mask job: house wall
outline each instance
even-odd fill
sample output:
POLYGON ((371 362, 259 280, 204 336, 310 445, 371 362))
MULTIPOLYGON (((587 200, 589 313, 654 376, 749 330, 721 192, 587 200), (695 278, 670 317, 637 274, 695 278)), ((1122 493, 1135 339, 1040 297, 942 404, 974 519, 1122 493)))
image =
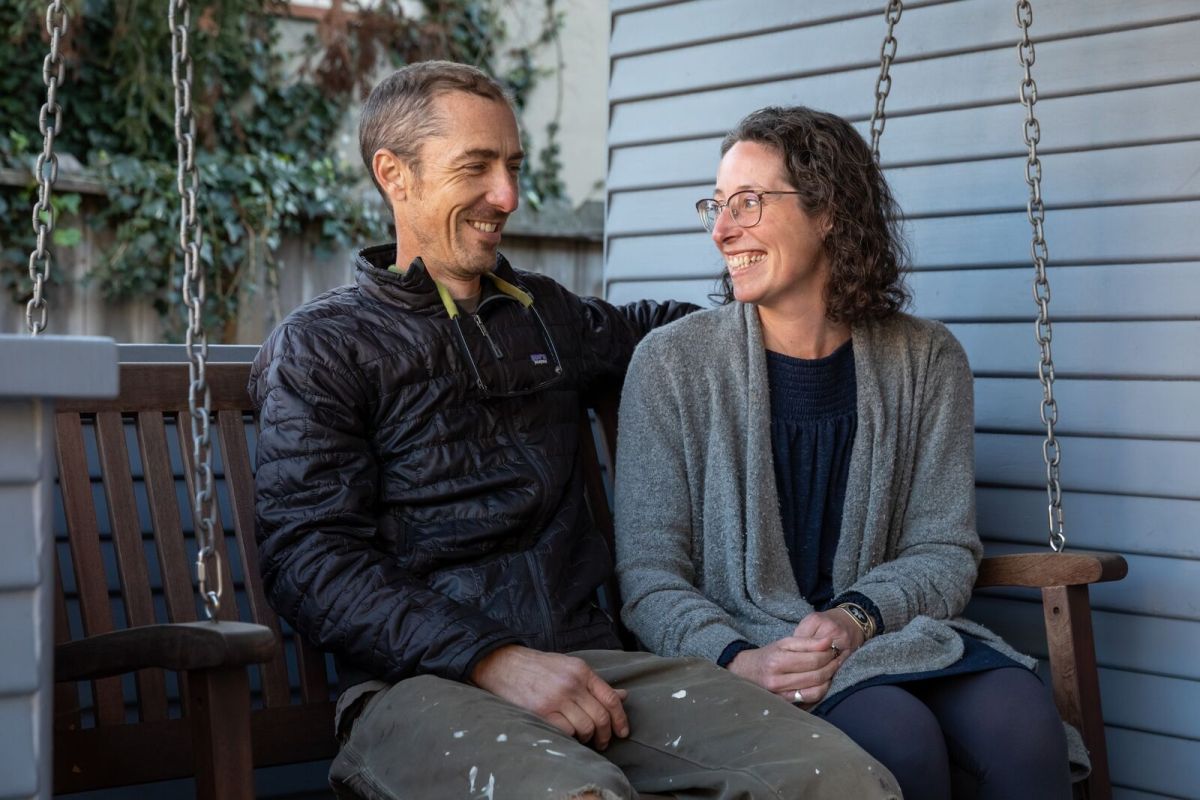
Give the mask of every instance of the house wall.
MULTIPOLYGON (((1121 552, 1130 563, 1128 579, 1092 588, 1094 620, 1112 774, 1118 798, 1200 797, 1200 414, 1200 55, 1200 7, 1192 0, 1061 0, 1033 3, 1037 82, 1053 328, 1068 547, 1121 552)), ((979 526, 991 553, 1046 546, 1046 516, 1034 318, 1023 126, 1014 3, 995 0, 929 0, 905 3, 881 149, 886 173, 907 216, 916 314, 944 320, 966 347, 975 373, 979 526)), ((720 138, 742 115, 767 104, 803 104, 841 114, 868 132, 885 23, 882 0, 796 3, 789 0, 759 0, 750 14, 744 2, 612 0, 610 110, 605 279, 609 299, 676 298, 705 303, 723 266, 691 206, 711 193, 720 138)), ((1034 655, 1046 656, 1039 607, 1027 593, 978 598, 970 612, 1034 655)))

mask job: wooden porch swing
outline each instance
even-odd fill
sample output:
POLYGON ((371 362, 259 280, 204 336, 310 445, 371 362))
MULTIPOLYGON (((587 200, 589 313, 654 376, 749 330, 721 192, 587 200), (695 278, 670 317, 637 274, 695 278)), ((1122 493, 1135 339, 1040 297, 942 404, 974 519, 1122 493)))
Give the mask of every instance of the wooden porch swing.
MULTIPOLYGON (((254 417, 247 389, 250 364, 211 364, 199 314, 203 302, 190 98, 187 0, 170 0, 182 217, 180 235, 186 266, 183 295, 189 314, 188 363, 123 364, 120 371, 121 395, 112 401, 61 401, 55 409, 60 492, 68 533, 67 547, 60 549, 56 616, 54 786, 58 794, 194 776, 200 800, 247 800, 254 796, 253 768, 331 758, 334 754, 332 683, 325 657, 290 635, 266 602, 258 572, 253 509, 254 417), (195 543, 180 512, 176 489, 181 473, 186 484, 195 543), (215 423, 219 461, 215 463, 209 423, 215 423), (115 572, 105 568, 110 536, 115 572), (198 603, 188 563, 197 565, 198 603)), ((1127 563, 1119 555, 1061 552, 1064 541, 1058 489, 1047 292, 1038 296, 1044 383, 1052 552, 985 558, 975 587, 1017 586, 1041 589, 1055 698, 1063 717, 1080 730, 1092 756, 1093 774, 1076 787, 1076 797, 1108 799, 1110 790, 1087 586, 1124 577, 1127 563)), ((615 396, 592 398, 591 419, 583 409, 580 463, 587 477, 588 502, 597 526, 612 543, 612 518, 603 473, 611 474, 617 427, 615 396)), ((901 2, 891 1, 871 138, 877 152, 901 2)), ((1028 143, 1036 90, 1028 73, 1034 53, 1028 38, 1029 2, 1019 2, 1018 18, 1023 28, 1028 143)), ((1034 180, 1030 205, 1038 279, 1044 284, 1044 239, 1040 245, 1040 189, 1034 180)), ((52 55, 66 23, 60 0, 53 1, 52 55)), ((611 604, 617 598, 615 580, 605 590, 611 604)), ((45 134, 51 162, 54 123, 45 134)), ((53 169, 41 197, 47 205, 53 169)), ((54 88, 48 89, 48 107, 55 110, 54 88)), ((1031 163, 1036 162, 1036 136, 1032 137, 1031 163)))

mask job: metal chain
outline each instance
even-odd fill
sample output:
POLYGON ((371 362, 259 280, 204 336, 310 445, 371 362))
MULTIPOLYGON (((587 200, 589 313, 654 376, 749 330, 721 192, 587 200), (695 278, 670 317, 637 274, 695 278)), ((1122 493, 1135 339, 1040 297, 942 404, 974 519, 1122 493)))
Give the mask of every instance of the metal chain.
POLYGON ((42 152, 37 158, 35 172, 38 188, 38 197, 32 209, 32 224, 36 239, 35 249, 31 252, 28 264, 29 276, 33 285, 33 294, 26 306, 26 324, 30 335, 36 336, 46 329, 47 321, 47 303, 44 295, 45 285, 49 279, 52 259, 47 244, 53 233, 55 220, 52 204, 52 189, 58 175, 58 158, 53 149, 55 137, 62 130, 62 110, 57 101, 58 88, 64 77, 64 58, 59 48, 68 28, 68 16, 62 0, 52 0, 47 7, 45 20, 50 39, 50 49, 43 63, 42 77, 46 88, 46 100, 39 113, 39 129, 44 138, 42 152))
POLYGON ((888 25, 886 34, 880 49, 880 73, 875 86, 875 105, 870 124, 871 134, 871 151, 877 164, 880 157, 879 143, 886 124, 885 104, 891 88, 892 82, 890 74, 890 68, 896 55, 898 43, 893 34, 895 26, 899 22, 903 9, 902 0, 890 0, 884 12, 888 25))
POLYGON ((1034 111, 1037 95, 1037 87, 1031 72, 1035 59, 1035 50, 1029 34, 1034 14, 1029 0, 1017 0, 1016 19, 1022 30, 1022 39, 1018 47, 1018 57, 1025 73, 1020 86, 1020 98, 1026 112, 1024 140, 1029 150, 1026 167, 1026 181, 1030 189, 1027 211, 1032 230, 1031 251, 1035 273, 1033 292, 1038 308, 1035 331, 1040 350, 1038 374, 1044 392, 1039 413, 1047 431, 1042 450, 1046 471, 1048 505, 1049 545, 1054 552, 1062 551, 1066 543, 1059 476, 1061 446, 1054 433, 1059 411, 1053 394, 1054 370, 1051 347, 1052 327, 1049 312, 1051 293, 1046 271, 1049 256, 1044 236, 1045 209, 1041 189, 1042 165, 1037 153, 1037 146, 1040 141, 1040 125, 1034 111))
POLYGON ((205 276, 200 257, 202 236, 197 205, 199 181, 195 160, 196 127, 191 105, 193 65, 188 49, 190 30, 190 10, 187 0, 169 0, 168 20, 172 39, 172 74, 175 102, 174 128, 177 145, 177 186, 181 200, 179 239, 183 255, 182 298, 187 307, 188 323, 185 338, 189 361, 189 411, 192 422, 193 457, 193 513, 198 551, 196 564, 198 588, 208 619, 217 619, 223 590, 220 554, 216 547, 216 533, 210 425, 211 394, 207 384, 205 368, 208 354, 207 339, 202 319, 205 296, 205 276), (210 580, 215 581, 215 589, 210 588, 210 580))

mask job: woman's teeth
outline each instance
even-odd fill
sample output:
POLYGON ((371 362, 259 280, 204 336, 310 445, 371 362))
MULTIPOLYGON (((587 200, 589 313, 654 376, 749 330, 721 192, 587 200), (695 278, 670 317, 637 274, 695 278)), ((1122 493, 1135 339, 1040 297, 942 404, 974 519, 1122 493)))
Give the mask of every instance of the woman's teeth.
POLYGON ((732 270, 745 268, 766 258, 764 253, 756 253, 754 254, 743 254, 727 257, 726 261, 728 268, 732 270))

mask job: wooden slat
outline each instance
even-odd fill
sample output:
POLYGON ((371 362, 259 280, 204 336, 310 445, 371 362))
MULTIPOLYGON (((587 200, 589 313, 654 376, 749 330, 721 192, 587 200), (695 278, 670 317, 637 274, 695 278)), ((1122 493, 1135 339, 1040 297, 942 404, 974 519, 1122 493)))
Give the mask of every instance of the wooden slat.
MULTIPOLYGON (((270 627, 278 639, 282 638, 277 616, 267 603, 261 583, 257 545, 255 539, 254 498, 254 482, 246 441, 246 425, 242 411, 218 411, 218 432, 225 469, 225 484, 229 494, 238 548, 246 578, 246 590, 253 621, 270 627)), ((288 676, 282 648, 278 648, 275 657, 269 662, 259 667, 262 679, 263 702, 267 707, 287 704, 289 700, 288 676)))
MULTIPOLYGON (((1055 321, 1070 319, 1184 319, 1194 316, 1194 285, 1200 278, 1200 262, 1176 262, 1163 264, 1090 265, 1058 268, 1051 271, 1053 290, 1052 311, 1055 321)), ((971 322, 1024 320, 1031 318, 1034 307, 1031 292, 1032 270, 1027 266, 1021 268, 921 271, 913 273, 906 279, 914 297, 914 313, 943 321, 971 322)))
MULTIPOLYGON (((56 409, 63 411, 92 411, 113 410, 127 412, 180 410, 188 408, 189 377, 187 363, 133 363, 120 365, 120 385, 127 388, 118 398, 111 400, 86 399, 56 401, 56 409)), ((213 363, 206 366, 206 377, 212 399, 212 410, 242 410, 253 407, 246 392, 250 366, 243 363, 213 363)))
MULTIPOLYGON (((1200 196, 1200 180, 1180 179, 1179 164, 1200 162, 1200 142, 1191 141, 1048 155, 1042 158, 1047 179, 1055 188, 1053 200, 1056 207, 1091 205, 1128 205, 1138 203, 1195 200, 1200 196)), ((1021 177, 1028 154, 964 162, 890 169, 885 172, 898 204, 908 218, 1023 211, 1029 191, 1021 177)), ((694 202, 712 194, 718 151, 714 149, 696 163, 695 184, 610 193, 608 221, 614 232, 632 234, 668 230, 685 230, 697 224, 694 202)))
MULTIPOLYGON (((877 66, 884 27, 882 13, 833 20, 823 25, 801 25, 750 36, 733 36, 720 29, 720 18, 702 17, 685 7, 679 15, 691 20, 691 28, 707 29, 710 42, 613 59, 610 98, 613 103, 640 97, 717 88, 733 84, 751 84, 816 72, 836 72, 877 66), (701 70, 697 65, 721 65, 720 70, 701 70), (744 58, 749 51, 755 58, 744 58)), ((997 49, 1012 55, 1018 35, 1010 7, 990 0, 962 0, 942 5, 908 8, 896 34, 901 42, 893 69, 916 59, 921 62, 997 49)), ((1061 11, 1061 5, 1040 7, 1033 33, 1037 38, 1038 74, 1061 74, 1049 69, 1041 71, 1043 50, 1055 47, 1060 36, 1079 37, 1145 23, 1146 18, 1195 16, 1196 6, 1187 0, 1141 0, 1135 4, 1121 0, 1090 0, 1086 15, 1061 11)), ((756 19, 760 25, 784 25, 792 20, 763 18, 760 13, 743 12, 742 17, 756 19)), ((685 23, 672 26, 681 33, 690 27, 685 23)), ((650 12, 630 18, 632 24, 639 17, 654 15, 650 12)), ((701 30, 693 36, 706 39, 701 30)))
POLYGON ((1012 553, 986 558, 980 566, 975 588, 995 586, 1051 587, 1080 585, 1121 580, 1128 571, 1125 559, 1116 554, 1098 553, 1074 552, 1012 553))
MULTIPOLYGON (((186 718, 110 728, 57 733, 55 752, 54 791, 58 794, 186 777, 193 774, 192 737, 186 718)), ((327 759, 337 754, 337 744, 333 735, 333 702, 319 704, 257 710, 251 713, 253 760, 256 766, 269 766, 327 759)))
POLYGON ((157 549, 169 622, 190 622, 196 620, 196 611, 190 566, 184 543, 181 519, 176 495, 174 473, 171 465, 163 415, 161 411, 144 410, 137 413, 137 431, 151 521, 157 549))
MULTIPOLYGON (((1060 186, 1062 182, 1055 166, 1059 153, 1104 148, 1174 142, 1196 137, 1196 122, 1187 114, 1161 114, 1163 107, 1200 107, 1200 80, 1157 86, 1039 99, 1037 111, 1043 134, 1038 153, 1049 159, 1046 176, 1060 186), (1154 118, 1153 127, 1130 127, 1129 119, 1154 118)), ((889 116, 880 154, 886 171, 900 165, 937 163, 946 164, 978 159, 1020 155, 1026 148, 1014 125, 1014 118, 1023 118, 1023 111, 1013 103, 990 106, 963 108, 898 117, 889 116)), ((610 172, 605 186, 611 191, 713 183, 722 135, 649 144, 614 147, 610 153, 610 172)), ((855 122, 855 128, 869 140, 869 118, 855 122)))
MULTIPOLYGON (((100 548, 99 534, 80 416, 74 413, 57 413, 55 422, 60 485, 67 525, 72 534, 69 541, 85 634, 89 635, 110 632, 113 628, 106 575, 100 548)), ((98 725, 116 725, 124 722, 124 701, 119 678, 94 680, 91 687, 98 725)))
MULTIPOLYGON (((156 623, 150 589, 150 583, 141 536, 141 525, 133 492, 133 483, 126 444, 124 422, 119 412, 100 412, 96 418, 96 432, 102 473, 127 622, 130 627, 149 625, 156 623)), ((164 676, 160 669, 144 669, 136 674, 140 718, 148 720, 165 719, 167 715, 167 702, 164 676)))
MULTIPOLYGON (((1200 650, 1200 622, 1093 610, 1092 621, 1099 665, 1110 668, 1153 673, 1200 681, 1200 661, 1194 657, 1200 650)), ((976 595, 967 609, 967 616, 984 624, 1001 635, 1018 650, 1039 657, 1047 655, 1041 604, 1005 598, 976 595)))
MULTIPOLYGON (((687 3, 675 3, 634 12, 616 13, 613 17, 609 56, 616 58, 643 50, 673 48, 692 43, 753 34, 776 28, 816 25, 857 14, 882 20, 878 0, 840 0, 838 4, 797 3, 792 0, 757 0, 753 14, 748 14, 743 4, 729 0, 693 0, 687 3)), ((905 13, 929 2, 906 2, 905 13)), ((618 11, 618 3, 612 3, 613 12, 618 11)))
MULTIPOLYGON (((1075 491, 1145 495, 1185 499, 1200 499, 1200 473, 1194 469, 1200 461, 1200 442, 1078 437, 1062 437, 1062 487, 1075 491)), ((990 485, 1029 488, 1044 486, 1044 465, 1041 459, 1041 438, 1031 435, 981 433, 976 435, 976 477, 978 482, 990 485)))
POLYGON ((311 646, 298 634, 294 634, 292 640, 295 649, 302 701, 307 704, 328 700, 330 691, 325 655, 311 646))
MULTIPOLYGON (((761 75, 751 82, 708 89, 694 89, 677 95, 643 100, 614 100, 610 105, 609 145, 720 136, 745 114, 767 105, 804 104, 856 120, 869 119, 874 105, 874 83, 878 75, 878 64, 865 64, 879 53, 877 41, 862 57, 864 68, 825 73, 827 61, 792 53, 785 59, 790 74, 814 73, 805 77, 770 80, 761 75)), ((1094 36, 1038 42, 1036 74, 1053 76, 1053 80, 1039 78, 1039 89, 1046 95, 1066 95, 1098 91, 1116 91, 1144 85, 1195 80, 1200 74, 1189 47, 1200 29, 1200 23, 1189 21, 1175 24, 1119 30, 1094 36), (1153 51, 1155 58, 1139 57, 1153 51)), ((1015 90, 1020 76, 1015 54, 1016 32, 1007 8, 990 4, 1013 27, 1012 46, 937 58, 909 61, 902 50, 891 70, 893 85, 887 104, 888 118, 955 108, 1018 103, 1015 90)), ((648 63, 626 63, 624 70, 613 70, 612 97, 643 96, 648 63)), ((722 75, 705 62, 694 66, 695 74, 722 75)), ((882 145, 886 159, 887 134, 882 145)))
POLYGON ((1144 730, 1152 730, 1164 735, 1200 741, 1200 716, 1193 711, 1200 706, 1200 682, 1158 675, 1111 669, 1099 669, 1101 692, 1104 701, 1104 714, 1107 725, 1144 730))
MULTIPOLYGON (((81 726, 79 689, 75 682, 54 682, 54 729, 78 730, 81 726)), ((55 613, 54 630, 54 639, 56 645, 70 641, 70 629, 59 560, 56 553, 55 559, 54 608, 55 613)))
MULTIPOLYGON (((1156 497, 1132 497, 1066 492, 1063 501, 1067 522, 1068 548, 1098 549, 1131 553, 1138 553, 1196 561, 1200 556, 1200 539, 1195 532, 1200 530, 1200 502, 1156 497)), ((1044 488, 1018 489, 988 487, 976 489, 978 530, 985 537, 1026 545, 1044 546, 1046 542, 1046 494, 1044 488)), ((1135 570, 1133 578, 1137 578, 1140 570, 1135 570)))
POLYGON ((1140 731, 1109 727, 1108 734, 1109 749, 1112 754, 1112 774, 1115 781, 1148 792, 1156 793, 1169 798, 1194 798, 1200 796, 1196 791, 1200 784, 1200 741, 1162 736, 1150 731, 1140 731))
MULTIPOLYGON (((1200 562, 1192 559, 1131 554, 1120 556, 1129 571, 1125 576, 1119 565, 1111 562, 1115 554, 1103 553, 1087 553, 1075 538, 1070 538, 1061 559, 1054 557, 1059 563, 1068 564, 1080 558, 1095 557, 1104 561, 1094 564, 1084 562, 1089 578, 1101 572, 1101 580, 1110 581, 1093 585, 1090 591, 1092 607, 1123 613, 1148 616, 1164 616, 1200 622, 1200 593, 1194 590, 1200 584, 1200 562), (1122 576, 1119 580, 1110 578, 1116 568, 1122 576)), ((1044 541, 1034 550, 1025 544, 987 542, 984 555, 1016 560, 1015 568, 1022 567, 1021 560, 1033 556, 1033 562, 1028 565, 1036 576, 1041 569, 1053 568, 1055 562, 1044 541), (1043 558, 1050 563, 1037 563, 1037 558, 1043 558)), ((1076 582, 1068 579, 1068 571, 1064 568, 1056 577, 1042 572, 1040 585, 1064 584, 1076 582)), ((1031 586, 1039 583, 1003 580, 997 575, 990 579, 990 585, 1031 586)), ((1007 592, 1017 596, 1032 596, 1033 593, 1007 592)), ((1043 490, 1042 512, 1045 516, 1045 495, 1043 490)), ((1046 524, 1043 518, 1041 533, 1046 534, 1046 524)))
MULTIPOLYGON (((237 620, 239 616, 236 601, 236 588, 233 582, 224 530, 221 520, 220 506, 215 488, 215 474, 214 477, 214 490, 212 502, 214 546, 220 558, 220 572, 223 592, 217 618, 223 620, 237 620)), ((195 497, 195 484, 191 417, 186 410, 173 415, 184 468, 184 472, 189 498, 195 497)), ((193 504, 189 502, 189 511, 192 517, 193 531, 198 531, 200 521, 196 519, 193 504)), ((210 581, 209 588, 214 592, 217 588, 215 581, 210 581)), ((213 462, 215 471, 215 452, 213 452, 213 462)))

